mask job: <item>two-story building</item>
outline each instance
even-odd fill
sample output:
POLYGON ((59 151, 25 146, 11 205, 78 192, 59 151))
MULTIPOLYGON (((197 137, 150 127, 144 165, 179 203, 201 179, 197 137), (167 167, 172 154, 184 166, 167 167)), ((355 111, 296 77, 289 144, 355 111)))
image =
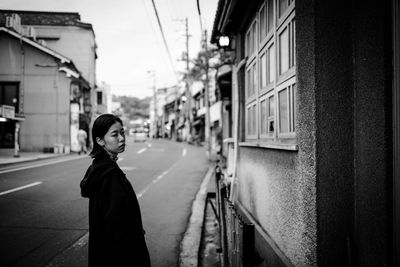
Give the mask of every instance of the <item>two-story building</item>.
MULTIPOLYGON (((54 104, 58 109, 67 111, 68 121, 61 120, 56 115, 58 122, 68 123, 56 127, 58 133, 61 127, 66 129, 64 135, 68 139, 56 137, 55 141, 76 150, 78 149, 76 138, 76 133, 80 127, 89 132, 92 113, 93 93, 95 86, 95 71, 96 45, 94 39, 94 33, 91 25, 80 22, 79 13, 63 13, 7 10, 0 10, 0 25, 5 26, 3 32, 7 32, 7 36, 11 36, 9 32, 18 34, 20 40, 26 40, 20 44, 7 42, 3 45, 16 46, 12 49, 2 51, 13 65, 16 61, 22 66, 13 72, 9 69, 6 61, 1 62, 5 67, 4 72, 0 73, 2 82, 15 81, 17 72, 19 76, 18 95, 21 100, 19 113, 23 110, 26 118, 29 108, 28 103, 32 102, 32 112, 36 114, 35 108, 47 113, 43 107, 47 100, 54 104), (61 102, 54 98, 37 98, 47 90, 32 92, 31 84, 23 81, 28 75, 37 77, 38 87, 47 87, 44 73, 50 72, 55 85, 59 83, 58 73, 63 70, 71 81, 66 89, 53 85, 58 95, 62 94, 63 98, 61 102), (59 63, 44 63, 26 56, 24 45, 41 48, 37 49, 50 55, 56 54, 63 58, 59 63), (42 69, 38 74, 35 70, 30 74, 25 67, 32 63, 38 69, 42 69), (74 72, 65 71, 65 62, 73 65, 74 72), (69 105, 64 109, 60 104, 67 100, 69 105), (33 99, 40 99, 42 104, 33 99)), ((45 150, 54 144, 46 143, 49 139, 44 138, 43 142, 33 141, 26 137, 36 131, 28 127, 30 122, 26 121, 21 126, 21 149, 26 150, 45 150)), ((43 123, 33 122, 32 127, 45 129, 46 119, 43 119, 43 123)))
POLYGON ((0 103, 2 107, 2 120, 0 124, 1 132, 1 148, 14 148, 16 144, 26 151, 39 151, 48 150, 56 144, 62 144, 69 147, 71 142, 70 129, 70 118, 72 113, 70 108, 71 94, 70 90, 76 85, 81 86, 87 86, 87 81, 81 77, 79 71, 75 66, 72 60, 25 36, 11 27, 0 27, 0 78, 1 94, 0 103))
POLYGON ((400 228, 399 131, 400 79, 399 2, 394 0, 381 2, 280 0, 235 1, 219 0, 211 41, 216 44, 221 37, 230 37, 230 49, 234 51, 232 66, 232 97, 234 154, 232 158, 233 170, 229 196, 222 210, 224 263, 228 266, 400 266, 400 228))

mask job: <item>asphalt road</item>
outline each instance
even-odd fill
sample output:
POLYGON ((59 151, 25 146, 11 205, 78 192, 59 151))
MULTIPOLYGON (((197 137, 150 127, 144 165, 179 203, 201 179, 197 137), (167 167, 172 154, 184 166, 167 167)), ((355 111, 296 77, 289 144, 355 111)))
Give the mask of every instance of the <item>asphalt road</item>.
MULTIPOLYGON (((12 172, 9 166, 5 172, 0 171, 0 266, 86 266, 88 219, 87 215, 88 201, 80 196, 79 183, 91 160, 88 156, 69 156, 64 158, 28 163, 12 166, 14 168, 23 167, 12 172)), ((140 202, 147 243, 149 248, 153 266, 177 266, 181 241, 190 216, 192 202, 209 167, 204 148, 165 140, 153 140, 142 143, 134 143, 129 139, 127 149, 120 157, 118 163, 133 185, 140 202)))

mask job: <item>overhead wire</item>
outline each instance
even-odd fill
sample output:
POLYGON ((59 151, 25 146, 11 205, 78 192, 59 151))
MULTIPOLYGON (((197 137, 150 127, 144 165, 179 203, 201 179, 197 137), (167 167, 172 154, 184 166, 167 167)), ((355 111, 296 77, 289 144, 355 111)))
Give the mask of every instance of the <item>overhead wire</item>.
POLYGON ((157 20, 160 30, 163 40, 165 48, 167 52, 170 63, 175 76, 177 76, 177 73, 175 67, 173 63, 171 54, 167 43, 163 29, 158 13, 154 0, 152 0, 152 2, 154 10, 157 20))
MULTIPOLYGON (((143 5, 145 10, 146 16, 149 23, 149 25, 154 36, 156 41, 157 46, 159 47, 159 51, 161 51, 162 48, 158 40, 156 32, 153 26, 154 26, 151 19, 150 18, 149 12, 146 5, 145 0, 142 0, 143 5)), ((164 56, 160 57, 166 62, 164 62, 167 66, 167 60, 164 56)), ((164 53, 163 55, 165 55, 164 53)), ((173 72, 173 69, 172 70, 173 72)))
POLYGON ((201 34, 203 34, 203 30, 202 19, 201 13, 199 0, 197 0, 197 6, 199 17, 201 32, 201 34))

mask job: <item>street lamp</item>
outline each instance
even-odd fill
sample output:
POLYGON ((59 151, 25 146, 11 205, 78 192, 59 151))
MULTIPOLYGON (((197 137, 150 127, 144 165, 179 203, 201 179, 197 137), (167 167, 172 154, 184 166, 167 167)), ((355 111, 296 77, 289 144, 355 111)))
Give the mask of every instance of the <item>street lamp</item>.
POLYGON ((227 36, 220 36, 218 39, 218 46, 221 48, 226 48, 230 46, 230 38, 227 36))

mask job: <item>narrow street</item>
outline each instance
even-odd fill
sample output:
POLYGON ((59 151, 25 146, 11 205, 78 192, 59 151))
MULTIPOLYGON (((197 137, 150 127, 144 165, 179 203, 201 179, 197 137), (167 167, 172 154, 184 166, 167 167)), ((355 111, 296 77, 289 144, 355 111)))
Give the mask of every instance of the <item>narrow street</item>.
MULTIPOLYGON (((88 219, 88 200, 80 196, 79 183, 91 160, 88 156, 72 156, 60 161, 60 158, 23 164, 21 168, 0 170, 0 235, 1 243, 0 266, 86 266, 88 219), (51 160, 55 164, 48 164, 51 160)), ((191 210, 191 205, 207 170, 208 164, 204 148, 165 140, 153 140, 142 143, 136 143, 128 139, 127 151, 120 155, 118 163, 133 185, 140 202, 146 235, 153 266, 177 266, 180 242, 186 229, 191 210)))

